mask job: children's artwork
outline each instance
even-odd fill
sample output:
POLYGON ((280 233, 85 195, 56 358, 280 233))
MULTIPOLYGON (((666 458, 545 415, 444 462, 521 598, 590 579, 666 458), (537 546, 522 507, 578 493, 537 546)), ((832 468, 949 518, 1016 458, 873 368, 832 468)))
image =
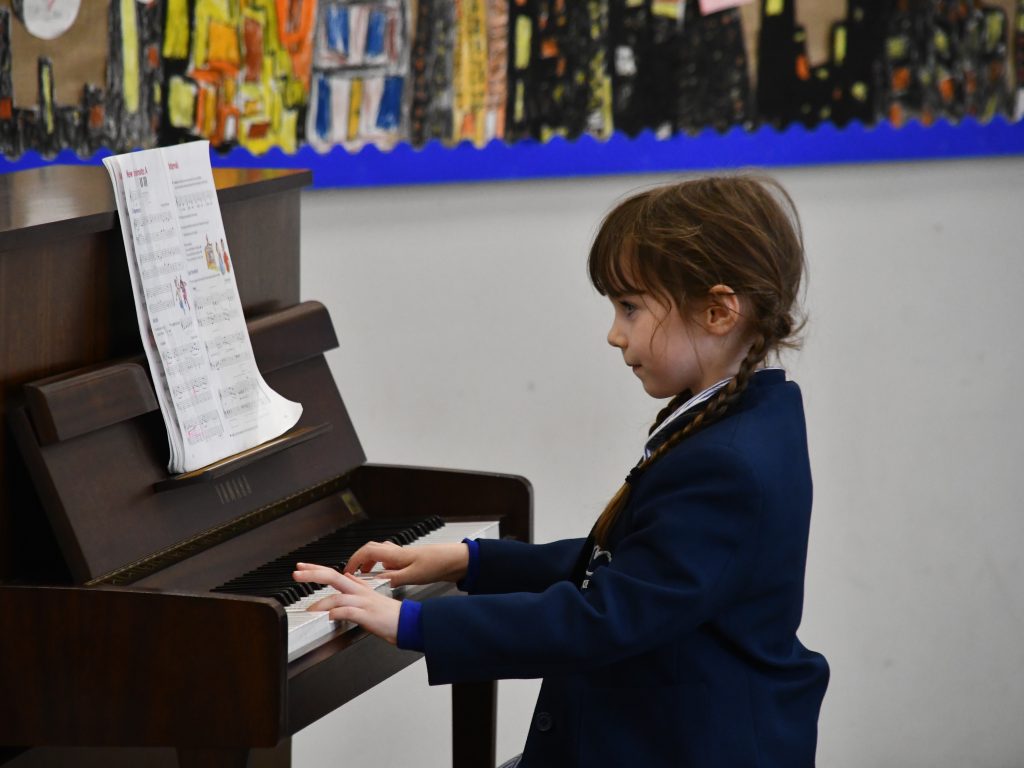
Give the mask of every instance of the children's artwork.
POLYGON ((15 13, 30 34, 38 38, 49 40, 58 37, 68 30, 74 22, 78 14, 80 4, 80 0, 21 0, 13 4, 15 13))
POLYGON ((609 0, 91 0, 0 2, 0 168, 15 169, 53 162, 96 163, 98 154, 206 139, 215 152, 214 164, 312 167, 316 185, 359 185, 777 164, 1023 152, 1024 137, 1024 0, 609 0))
POLYGON ((711 14, 728 9, 751 3, 754 0, 700 0, 700 7, 702 14, 711 14))

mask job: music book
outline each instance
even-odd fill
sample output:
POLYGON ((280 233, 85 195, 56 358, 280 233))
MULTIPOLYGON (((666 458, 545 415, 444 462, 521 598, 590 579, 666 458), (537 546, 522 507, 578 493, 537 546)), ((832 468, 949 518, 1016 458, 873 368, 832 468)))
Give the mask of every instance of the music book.
POLYGON ((113 184, 141 336, 168 436, 171 474, 196 470, 280 436, 297 423, 303 407, 282 397, 268 386, 256 366, 235 279, 235 266, 224 231, 209 155, 209 141, 195 142, 113 156, 103 159, 113 184))

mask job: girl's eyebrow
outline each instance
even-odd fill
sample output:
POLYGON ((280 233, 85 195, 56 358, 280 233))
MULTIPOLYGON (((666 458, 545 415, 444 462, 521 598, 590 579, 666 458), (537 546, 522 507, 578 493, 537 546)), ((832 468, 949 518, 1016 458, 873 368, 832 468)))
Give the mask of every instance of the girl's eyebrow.
POLYGON ((638 297, 643 295, 643 291, 637 290, 623 290, 619 291, 608 291, 607 295, 610 300, 617 301, 627 297, 638 297))

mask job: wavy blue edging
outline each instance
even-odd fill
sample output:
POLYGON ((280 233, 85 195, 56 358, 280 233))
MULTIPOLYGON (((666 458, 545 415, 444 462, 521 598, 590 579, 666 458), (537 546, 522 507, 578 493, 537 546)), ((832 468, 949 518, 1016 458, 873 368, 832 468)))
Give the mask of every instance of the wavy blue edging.
MULTIPOLYGON (((215 167, 311 168, 315 187, 358 187, 655 172, 701 170, 743 167, 869 162, 1024 154, 1024 121, 1010 122, 1000 116, 983 125, 969 118, 955 125, 943 121, 928 127, 912 122, 899 129, 885 123, 870 127, 855 123, 841 129, 827 122, 811 130, 797 124, 781 131, 765 126, 749 132, 738 127, 722 134, 709 129, 695 136, 681 135, 659 140, 650 131, 633 138, 617 133, 605 142, 586 135, 572 142, 558 137, 546 143, 523 141, 510 145, 495 140, 481 150, 466 142, 451 148, 432 141, 419 150, 404 143, 387 152, 370 145, 351 155, 340 146, 323 155, 307 146, 292 155, 275 149, 258 157, 241 148, 212 156, 215 167)), ((103 150, 85 159, 66 149, 49 161, 30 151, 15 161, 0 157, 0 173, 51 165, 97 165, 111 152, 103 150)))

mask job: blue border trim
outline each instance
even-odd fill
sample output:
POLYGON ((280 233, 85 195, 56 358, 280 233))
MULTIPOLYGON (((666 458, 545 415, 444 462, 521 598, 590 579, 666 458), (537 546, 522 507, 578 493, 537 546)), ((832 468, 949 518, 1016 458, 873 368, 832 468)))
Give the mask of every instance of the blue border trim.
MULTIPOLYGON (((404 143, 387 152, 370 145, 351 155, 340 146, 323 155, 306 146, 293 155, 276 149, 257 157, 241 147, 212 157, 215 167, 304 168, 313 170, 314 187, 354 187, 509 180, 615 174, 703 170, 758 166, 783 166, 911 160, 1024 154, 1024 121, 1010 122, 999 116, 984 125, 968 118, 955 125, 943 121, 928 127, 912 122, 899 129, 885 123, 870 127, 855 123, 841 129, 827 122, 811 130, 795 124, 780 132, 766 125, 750 132, 738 127, 721 134, 709 129, 697 134, 658 139, 649 130, 632 139, 618 132, 605 142, 586 135, 572 142, 558 137, 546 143, 525 140, 511 145, 495 140, 481 150, 466 142, 452 148, 433 141, 418 150, 404 143)), ((112 152, 105 150, 83 159, 67 149, 48 161, 30 150, 15 161, 0 157, 0 173, 51 165, 97 165, 112 152)))

